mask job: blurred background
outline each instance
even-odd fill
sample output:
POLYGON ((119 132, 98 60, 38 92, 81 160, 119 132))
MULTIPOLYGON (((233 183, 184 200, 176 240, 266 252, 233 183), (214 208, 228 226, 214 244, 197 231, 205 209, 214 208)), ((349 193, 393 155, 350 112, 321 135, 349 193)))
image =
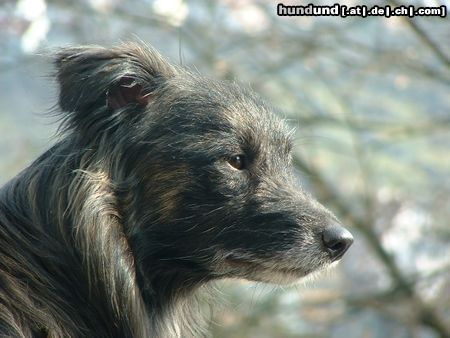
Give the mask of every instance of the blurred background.
MULTIPOLYGON (((296 130, 295 162, 302 184, 324 204, 334 211, 355 236, 355 243, 337 268, 297 287, 283 289, 239 281, 225 281, 218 284, 220 293, 210 329, 212 337, 260 338, 299 337, 450 337, 450 18, 430 17, 370 17, 277 17, 275 1, 141 0, 1 0, 0 6, 0 184, 5 183, 53 142, 57 124, 46 114, 56 103, 57 88, 51 77, 52 71, 47 53, 56 47, 91 43, 109 45, 137 37, 154 46, 174 62, 195 68, 209 76, 239 81, 248 84, 282 111, 283 116, 296 130)), ((346 5, 400 5, 397 1, 383 3, 379 1, 341 1, 346 5)), ((449 1, 404 2, 418 6, 450 6, 449 1)), ((307 5, 302 1, 285 1, 284 4, 307 5)), ((314 2, 317 6, 334 3, 314 2)))

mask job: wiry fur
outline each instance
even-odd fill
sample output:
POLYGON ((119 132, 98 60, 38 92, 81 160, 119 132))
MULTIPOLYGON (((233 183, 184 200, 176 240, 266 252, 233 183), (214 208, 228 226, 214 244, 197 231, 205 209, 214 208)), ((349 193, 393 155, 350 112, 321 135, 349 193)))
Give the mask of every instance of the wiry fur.
POLYGON ((197 291, 212 280, 229 277, 284 284, 292 282, 332 262, 321 243, 321 232, 328 223, 335 221, 334 216, 298 187, 290 171, 290 140, 283 124, 272 113, 270 107, 250 91, 237 85, 210 80, 171 65, 153 49, 137 44, 127 44, 116 48, 86 47, 62 49, 56 56, 57 77, 60 87, 59 105, 61 109, 62 139, 0 190, 0 337, 182 337, 203 335, 197 314, 202 306, 196 299, 197 291), (246 154, 246 170, 236 170, 229 165, 229 158, 236 154, 246 154))

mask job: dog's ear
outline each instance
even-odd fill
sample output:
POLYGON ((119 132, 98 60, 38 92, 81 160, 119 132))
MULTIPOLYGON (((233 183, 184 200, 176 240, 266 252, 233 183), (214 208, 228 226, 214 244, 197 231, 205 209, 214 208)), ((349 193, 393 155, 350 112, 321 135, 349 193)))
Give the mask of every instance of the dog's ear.
POLYGON ((147 46, 135 43, 128 43, 115 48, 108 49, 95 46, 66 48, 57 53, 55 60, 57 71, 57 78, 60 86, 59 105, 63 111, 73 113, 79 118, 101 108, 108 110, 118 110, 131 105, 138 107, 146 106, 151 99, 152 93, 168 79, 174 76, 177 70, 155 50, 147 46))

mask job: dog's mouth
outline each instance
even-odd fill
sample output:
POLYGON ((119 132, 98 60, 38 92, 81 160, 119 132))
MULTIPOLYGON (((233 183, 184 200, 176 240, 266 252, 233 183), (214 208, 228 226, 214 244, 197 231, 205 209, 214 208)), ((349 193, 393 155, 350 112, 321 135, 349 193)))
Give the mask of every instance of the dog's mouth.
POLYGON ((315 271, 321 270, 322 266, 315 269, 284 265, 275 263, 271 263, 258 261, 237 257, 227 256, 225 261, 229 268, 229 277, 236 277, 259 282, 263 282, 281 285, 286 285, 295 283, 304 277, 315 271))

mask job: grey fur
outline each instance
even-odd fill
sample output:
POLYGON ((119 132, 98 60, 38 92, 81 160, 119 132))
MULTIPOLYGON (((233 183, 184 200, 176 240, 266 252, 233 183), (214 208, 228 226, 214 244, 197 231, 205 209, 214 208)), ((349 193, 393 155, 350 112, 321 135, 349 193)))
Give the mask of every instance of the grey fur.
POLYGON ((332 261, 322 244, 321 233, 328 224, 337 221, 333 215, 299 187, 291 171, 290 155, 292 142, 284 123, 273 114, 273 109, 250 90, 236 84, 212 80, 170 64, 152 48, 134 43, 108 49, 94 46, 63 49, 56 55, 55 62, 60 91, 61 140, 0 190, 0 337, 198 337, 204 335, 197 294, 212 281, 223 278, 241 278, 279 284, 291 284, 309 273, 327 267, 332 261), (231 164, 236 155, 240 155, 245 166, 236 170, 231 164))

